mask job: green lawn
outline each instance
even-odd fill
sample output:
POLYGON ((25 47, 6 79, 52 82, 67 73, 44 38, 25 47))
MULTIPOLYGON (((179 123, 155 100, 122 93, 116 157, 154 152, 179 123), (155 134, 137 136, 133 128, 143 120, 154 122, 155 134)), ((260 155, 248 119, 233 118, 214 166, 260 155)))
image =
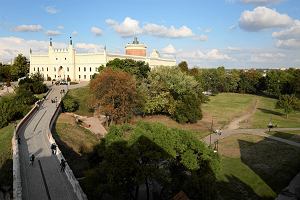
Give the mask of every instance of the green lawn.
POLYGON ((267 134, 271 134, 271 135, 285 139, 287 139, 292 141, 299 142, 300 144, 300 130, 297 130, 293 131, 274 131, 266 132, 267 134))
POLYGON ((88 86, 80 88, 69 90, 69 91, 67 95, 69 95, 75 98, 79 103, 79 108, 75 113, 79 115, 88 116, 93 116, 93 112, 89 109, 88 105, 90 93, 89 88, 88 86))
POLYGON ((88 164, 87 158, 87 154, 91 152, 93 148, 100 140, 91 132, 75 123, 75 119, 71 116, 65 114, 61 114, 58 119, 55 125, 54 133, 53 135, 56 141, 72 169, 76 177, 80 177, 83 176, 83 171, 87 168, 88 164))
POLYGON ((13 134, 14 129, 14 125, 12 124, 0 129, 0 185, 10 186, 12 187, 12 150, 11 141, 13 134))
POLYGON ((279 109, 275 108, 276 106, 277 99, 274 99, 266 97, 258 97, 259 101, 258 103, 257 110, 254 115, 250 118, 249 123, 244 127, 251 128, 266 128, 271 118, 273 124, 278 126, 279 127, 300 127, 300 112, 294 112, 288 115, 288 118, 286 118, 284 113, 282 109, 279 109))
POLYGON ((221 171, 218 176, 220 195, 225 199, 274 199, 280 191, 286 187, 294 176, 300 171, 300 160, 295 158, 300 157, 300 149, 289 145, 257 136, 241 134, 231 136, 220 141, 219 146, 219 152, 221 155, 221 171))
POLYGON ((214 125, 215 124, 222 127, 223 126, 227 124, 234 118, 242 115, 248 111, 250 111, 253 107, 255 103, 257 96, 253 95, 246 94, 230 93, 221 93, 217 95, 209 97, 210 101, 209 102, 202 105, 202 109, 204 117, 205 118, 210 118, 210 122, 213 116, 214 121, 214 125))

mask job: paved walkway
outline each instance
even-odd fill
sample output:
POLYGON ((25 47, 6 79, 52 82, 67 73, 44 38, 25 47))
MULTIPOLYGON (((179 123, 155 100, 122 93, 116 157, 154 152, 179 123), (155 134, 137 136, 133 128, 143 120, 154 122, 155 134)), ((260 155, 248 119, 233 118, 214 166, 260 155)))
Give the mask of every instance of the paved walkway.
POLYGON ((77 198, 64 172, 60 172, 59 162, 55 156, 51 155, 50 145, 47 137, 47 133, 49 130, 49 123, 56 109, 56 104, 51 102, 52 98, 56 97, 60 100, 60 89, 66 89, 66 86, 53 86, 52 90, 49 94, 46 100, 35 114, 19 129, 19 133, 21 140, 21 144, 19 145, 20 167, 22 182, 22 191, 23 199, 28 200, 70 200, 76 200, 77 198), (29 157, 33 154, 37 157, 33 166, 29 166, 29 157))

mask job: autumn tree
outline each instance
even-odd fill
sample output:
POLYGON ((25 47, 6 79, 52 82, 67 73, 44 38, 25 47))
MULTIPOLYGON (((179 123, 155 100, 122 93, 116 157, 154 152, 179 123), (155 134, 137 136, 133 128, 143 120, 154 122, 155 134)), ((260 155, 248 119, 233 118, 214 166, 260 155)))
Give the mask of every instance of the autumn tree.
POLYGON ((91 91, 94 96, 94 107, 104 114, 109 117, 110 123, 119 122, 124 122, 128 120, 132 116, 136 101, 136 82, 134 78, 129 74, 125 72, 119 70, 115 70, 108 68, 104 70, 103 69, 102 73, 95 77, 95 79, 91 80, 90 87, 91 91))

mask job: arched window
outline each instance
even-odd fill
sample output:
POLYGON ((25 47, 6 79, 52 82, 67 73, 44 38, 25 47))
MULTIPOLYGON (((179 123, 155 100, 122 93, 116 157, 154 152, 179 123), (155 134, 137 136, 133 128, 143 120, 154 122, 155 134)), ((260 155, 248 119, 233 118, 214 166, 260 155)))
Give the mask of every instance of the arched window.
POLYGON ((54 67, 54 71, 56 71, 56 67, 54 67))
POLYGON ((79 66, 79 70, 80 72, 80 68, 79 66))
POLYGON ((86 67, 84 67, 84 73, 86 71, 86 67))
POLYGON ((69 72, 69 67, 67 67, 67 71, 69 72))
POLYGON ((92 69, 90 66, 90 71, 91 73, 92 69))
POLYGON ((47 70, 48 72, 48 68, 47 66, 47 70))
POLYGON ((35 72, 35 68, 34 66, 34 70, 35 72))

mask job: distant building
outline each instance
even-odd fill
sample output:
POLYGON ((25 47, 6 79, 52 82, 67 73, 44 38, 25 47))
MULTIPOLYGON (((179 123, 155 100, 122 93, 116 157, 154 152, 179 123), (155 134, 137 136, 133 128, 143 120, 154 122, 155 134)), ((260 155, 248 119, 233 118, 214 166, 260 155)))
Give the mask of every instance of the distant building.
POLYGON ((176 60, 170 59, 162 58, 157 50, 154 49, 150 55, 151 56, 147 56, 147 48, 145 44, 140 43, 135 36, 133 43, 128 43, 125 47, 125 55, 119 54, 107 53, 105 47, 103 52, 91 53, 77 53, 73 45, 71 37, 68 48, 64 49, 59 49, 53 48, 52 39, 50 41, 47 54, 34 54, 30 49, 30 74, 34 73, 39 72, 43 75, 46 80, 49 77, 56 80, 66 79, 68 78, 73 81, 86 81, 90 80, 93 74, 97 72, 98 67, 102 65, 106 66, 106 63, 116 58, 123 59, 132 59, 138 61, 143 61, 149 64, 150 67, 152 68, 156 66, 176 66, 176 60))

